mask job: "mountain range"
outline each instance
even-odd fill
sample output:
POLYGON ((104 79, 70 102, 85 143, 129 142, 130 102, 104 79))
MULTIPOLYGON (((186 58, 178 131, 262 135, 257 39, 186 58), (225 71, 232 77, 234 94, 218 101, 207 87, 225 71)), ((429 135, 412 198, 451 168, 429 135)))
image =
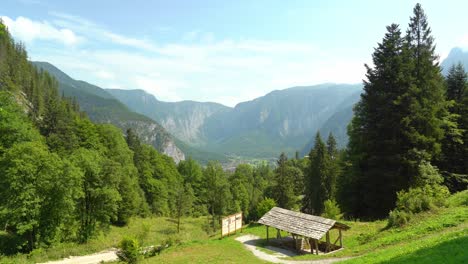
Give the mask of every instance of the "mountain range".
MULTIPOLYGON (((109 89, 108 91, 132 110, 145 115, 160 123, 167 131, 184 142, 194 147, 210 152, 223 154, 232 157, 242 157, 268 159, 273 159, 282 151, 292 154, 295 150, 301 150, 305 145, 323 125, 327 124, 327 131, 339 125, 333 124, 333 120, 341 121, 341 111, 357 102, 362 85, 332 84, 322 84, 317 86, 295 87, 271 92, 266 95, 247 102, 240 103, 233 108, 214 103, 205 103, 189 101, 170 103, 158 101, 154 96, 140 90, 121 90, 109 89)), ((344 145, 346 141, 345 137, 340 136, 340 145, 344 145)))
MULTIPOLYGON (((58 80, 60 89, 65 96, 76 98, 81 108, 94 122, 112 123, 124 130, 131 128, 135 129, 142 139, 164 153, 174 158, 176 162, 188 156, 205 163, 209 160, 219 160, 225 163, 231 160, 239 159, 250 160, 254 159, 273 160, 282 152, 292 155, 296 151, 305 156, 314 144, 314 136, 318 130, 325 139, 331 131, 337 140, 338 146, 342 148, 347 144, 346 128, 352 117, 352 109, 355 103, 359 101, 363 85, 337 84, 329 83, 311 86, 295 87, 274 91, 250 101, 239 103, 233 108, 218 103, 189 101, 173 102, 164 102, 142 90, 106 89, 81 81, 75 80, 51 64, 44 62, 33 62, 36 66, 49 72, 58 80)), ((445 75, 452 64, 460 62, 468 69, 468 53, 459 48, 453 48, 441 65, 445 75)))

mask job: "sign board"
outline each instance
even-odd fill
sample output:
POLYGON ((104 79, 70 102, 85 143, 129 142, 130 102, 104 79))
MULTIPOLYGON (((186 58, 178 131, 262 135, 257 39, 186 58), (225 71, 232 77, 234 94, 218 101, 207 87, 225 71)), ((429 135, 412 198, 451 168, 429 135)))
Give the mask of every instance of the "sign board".
POLYGON ((240 212, 223 218, 221 224, 221 235, 222 237, 226 235, 228 235, 242 229, 242 212, 240 212))

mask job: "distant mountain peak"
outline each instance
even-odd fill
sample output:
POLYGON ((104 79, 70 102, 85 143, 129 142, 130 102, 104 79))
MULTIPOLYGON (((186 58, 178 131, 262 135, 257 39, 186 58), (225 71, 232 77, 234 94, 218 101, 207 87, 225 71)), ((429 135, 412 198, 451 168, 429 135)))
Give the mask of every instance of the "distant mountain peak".
POLYGON ((463 48, 458 47, 454 47, 450 52, 448 56, 444 60, 441 64, 443 74, 446 75, 448 72, 451 66, 460 63, 464 66, 465 70, 468 70, 468 50, 463 48))

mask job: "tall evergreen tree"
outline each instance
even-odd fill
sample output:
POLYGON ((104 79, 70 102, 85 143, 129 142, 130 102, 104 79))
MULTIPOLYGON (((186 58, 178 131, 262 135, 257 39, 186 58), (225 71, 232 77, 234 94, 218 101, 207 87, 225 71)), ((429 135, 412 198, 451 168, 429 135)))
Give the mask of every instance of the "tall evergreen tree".
POLYGON ((326 181, 326 188, 329 194, 327 199, 336 200, 336 194, 337 186, 336 188, 337 180, 338 176, 340 172, 340 165, 339 152, 337 148, 337 144, 335 139, 332 133, 330 131, 327 141, 327 152, 329 157, 328 172, 329 174, 326 181))
POLYGON ((440 143, 443 136, 443 121, 447 114, 446 110, 447 106, 444 96, 444 86, 443 79, 440 68, 437 61, 438 57, 435 53, 435 48, 434 39, 431 34, 431 29, 428 24, 427 18, 420 4, 416 4, 413 10, 413 15, 410 19, 409 27, 407 31, 405 45, 409 52, 411 65, 411 76, 409 76, 410 84, 409 88, 403 99, 404 103, 403 106, 407 111, 405 118, 399 123, 403 126, 406 142, 402 142, 405 149, 403 156, 408 170, 406 174, 410 177, 411 184, 417 184, 419 180, 419 166, 424 161, 431 161, 434 157, 440 153, 441 145, 440 143))
POLYGON ((332 194, 334 190, 334 180, 330 170, 331 160, 326 146, 321 137, 319 132, 317 132, 315 139, 314 147, 309 154, 310 164, 309 174, 307 176, 305 182, 305 194, 303 200, 303 210, 306 212, 319 215, 323 212, 323 207, 324 201, 332 198, 332 194))
POLYGON ((394 206, 397 191, 422 183, 420 172, 420 165, 429 162, 440 152, 440 143, 443 133, 442 126, 446 113, 442 78, 434 50, 434 42, 426 16, 418 3, 414 9, 406 36, 403 39, 397 25, 387 26, 387 32, 382 42, 375 50, 373 56, 374 68, 367 67, 367 79, 364 83, 364 92, 360 101, 355 108, 355 116, 350 127, 349 157, 351 161, 354 180, 347 180, 351 188, 356 188, 360 203, 353 203, 354 207, 347 210, 360 217, 384 217, 394 206))
POLYGON ((446 79, 446 98, 449 102, 449 114, 444 123, 445 134, 442 143, 442 152, 438 160, 437 165, 441 171, 444 178, 444 182, 452 192, 459 191, 466 189, 468 185, 468 162, 466 157, 468 156, 467 137, 467 130, 468 126, 467 122, 468 106, 468 93, 467 89, 468 83, 468 76, 460 62, 458 65, 453 65, 450 69, 446 79))
POLYGON ((356 196, 347 198, 359 201, 347 206, 346 197, 341 196, 344 200, 344 207, 348 212, 357 216, 380 217, 387 215, 388 211, 393 208, 396 197, 396 192, 406 187, 406 180, 403 174, 400 157, 402 153, 401 146, 404 131, 400 131, 400 126, 396 125, 405 120, 408 109, 402 109, 401 98, 407 90, 408 84, 406 73, 409 65, 404 48, 404 43, 398 25, 394 24, 387 27, 387 32, 383 40, 375 50, 373 56, 374 68, 367 66, 367 79, 364 83, 364 92, 359 103, 354 107, 355 114, 348 131, 350 138, 348 147, 349 157, 353 166, 350 177, 355 179, 345 179, 345 183, 351 184, 341 189, 356 196))
POLYGON ((292 169, 288 164, 288 159, 285 153, 281 153, 281 154, 277 162, 277 167, 275 170, 274 178, 275 182, 273 188, 273 194, 278 206, 284 208, 288 209, 292 209, 296 204, 296 196, 294 192, 294 175, 292 169))

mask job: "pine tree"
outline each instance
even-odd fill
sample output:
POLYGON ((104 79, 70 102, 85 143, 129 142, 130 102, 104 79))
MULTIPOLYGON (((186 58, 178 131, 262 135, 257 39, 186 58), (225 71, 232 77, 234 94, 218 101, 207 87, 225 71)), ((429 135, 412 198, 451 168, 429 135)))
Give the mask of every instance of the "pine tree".
POLYGON ((400 101, 408 86, 406 75, 408 67, 404 45, 398 25, 394 24, 388 27, 384 38, 375 50, 373 56, 374 68, 367 66, 367 79, 364 83, 364 92, 359 103, 354 107, 355 114, 348 131, 350 138, 348 146, 348 155, 352 164, 351 175, 354 179, 346 179, 345 182, 351 185, 340 189, 354 193, 357 203, 353 203, 354 208, 345 207, 348 212, 357 216, 378 217, 385 216, 394 205, 397 191, 406 187, 399 158, 403 133, 398 125, 404 120, 405 112, 400 101))
POLYGON ((374 68, 367 67, 367 79, 364 83, 364 92, 355 108, 355 116, 350 127, 349 158, 352 165, 352 179, 347 179, 348 187, 357 189, 354 193, 358 195, 359 203, 353 202, 353 208, 346 208, 357 216, 370 217, 385 217, 395 204, 396 192, 421 183, 420 165, 431 161, 440 151, 440 142, 443 134, 442 125, 447 112, 443 89, 443 81, 434 51, 434 41, 423 10, 418 3, 414 9, 406 36, 402 38, 398 26, 394 24, 388 27, 386 35, 373 54, 374 68))
POLYGON ((329 199, 332 199, 334 194, 336 175, 333 175, 331 168, 331 159, 326 145, 322 140, 319 132, 316 133, 314 148, 310 152, 309 156, 310 162, 309 174, 305 178, 305 193, 303 201, 303 211, 317 215, 320 215, 323 211, 324 202, 329 199))
POLYGON ((411 83, 406 94, 403 107, 407 109, 406 115, 400 124, 404 127, 404 135, 407 141, 403 143, 405 147, 404 160, 407 166, 407 175, 410 179, 411 184, 418 182, 419 174, 418 169, 420 164, 424 161, 431 161, 434 157, 440 153, 441 146, 440 142, 443 136, 443 121, 447 114, 446 110, 447 106, 444 96, 444 86, 440 68, 437 61, 438 57, 435 53, 435 48, 434 39, 431 34, 431 29, 428 24, 427 18, 420 4, 416 4, 409 25, 406 36, 405 45, 409 52, 411 65, 411 69, 409 79, 411 83))
POLYGON ((339 158, 339 154, 336 141, 332 133, 330 131, 327 141, 327 151, 329 158, 329 169, 328 167, 329 174, 326 181, 326 187, 329 191, 328 190, 329 195, 328 199, 335 200, 336 198, 336 188, 337 190, 336 184, 338 176, 340 172, 339 158))
POLYGON ((277 162, 277 167, 274 174, 275 182, 273 187, 274 197, 276 201, 278 206, 282 208, 291 209, 296 205, 296 196, 294 192, 294 175, 292 169, 288 164, 288 160, 286 155, 283 151, 280 156, 277 162))
POLYGON ((463 190, 467 188, 468 180, 468 162, 466 157, 468 156, 467 145, 467 103, 468 91, 467 93, 468 80, 468 76, 460 62, 458 65, 453 65, 450 69, 446 81, 446 98, 450 104, 449 108, 449 114, 446 119, 444 124, 445 134, 442 143, 442 152, 438 160, 437 165, 441 171, 444 178, 444 183, 449 187, 450 191, 454 192, 463 190))

